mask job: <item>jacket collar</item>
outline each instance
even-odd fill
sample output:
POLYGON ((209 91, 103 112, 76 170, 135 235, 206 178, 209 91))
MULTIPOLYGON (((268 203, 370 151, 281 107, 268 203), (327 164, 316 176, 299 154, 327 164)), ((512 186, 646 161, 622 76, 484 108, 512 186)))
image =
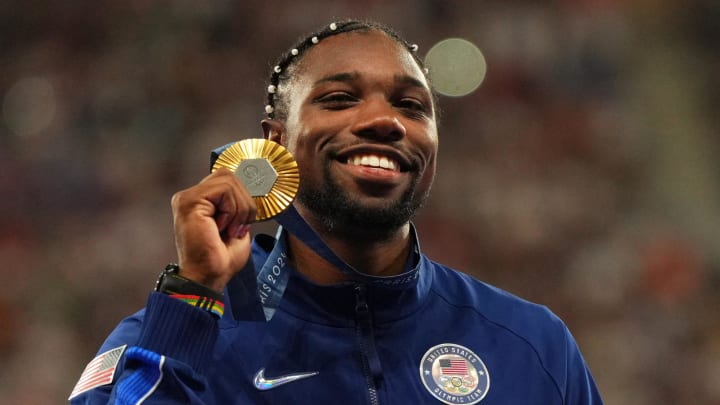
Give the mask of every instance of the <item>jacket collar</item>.
MULTIPOLYGON (((312 282, 297 271, 292 269, 288 284, 279 307, 279 313, 316 323, 339 326, 351 326, 355 324, 358 300, 364 300, 367 304, 374 322, 380 324, 404 318, 419 309, 428 293, 432 279, 431 263, 421 252, 416 228, 411 225, 411 247, 405 271, 399 275, 388 277, 364 276, 361 280, 331 285, 319 285, 312 282)), ((226 293, 226 305, 230 304, 235 320, 263 320, 258 314, 260 306, 256 285, 250 274, 256 275, 259 270, 258 264, 264 263, 277 241, 268 235, 257 235, 253 242, 253 255, 248 267, 252 266, 254 271, 243 271, 236 275, 228 286, 226 293), (252 300, 246 295, 252 292, 252 300)))
POLYGON ((354 325, 356 320, 356 308, 360 300, 366 302, 376 325, 406 317, 419 308, 430 287, 431 272, 429 270, 428 259, 422 255, 416 229, 411 225, 411 249, 404 272, 398 275, 389 277, 365 276, 360 280, 331 285, 317 285, 297 271, 293 271, 280 309, 292 316, 312 322, 333 325, 354 325))

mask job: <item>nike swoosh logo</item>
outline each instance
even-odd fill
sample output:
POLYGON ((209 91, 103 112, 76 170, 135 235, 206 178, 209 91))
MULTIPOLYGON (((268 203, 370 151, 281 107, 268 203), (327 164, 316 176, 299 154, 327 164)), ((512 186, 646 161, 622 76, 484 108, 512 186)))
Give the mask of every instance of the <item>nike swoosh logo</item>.
POLYGON ((312 372, 294 373, 270 379, 266 379, 264 375, 265 368, 261 368, 255 375, 253 381, 254 386, 259 390, 263 391, 273 389, 288 383, 320 374, 316 371, 312 372))

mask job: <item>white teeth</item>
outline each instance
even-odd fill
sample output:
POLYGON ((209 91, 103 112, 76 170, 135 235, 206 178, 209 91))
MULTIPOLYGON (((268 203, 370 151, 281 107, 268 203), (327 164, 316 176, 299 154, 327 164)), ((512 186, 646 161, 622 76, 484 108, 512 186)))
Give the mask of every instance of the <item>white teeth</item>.
POLYGON ((396 170, 397 166, 395 162, 396 161, 390 160, 386 157, 381 157, 379 163, 380 167, 391 170, 396 170))
POLYGON ((384 156, 372 155, 356 155, 348 158, 348 164, 360 166, 366 166, 386 169, 391 170, 397 170, 398 165, 395 161, 388 158, 384 156))

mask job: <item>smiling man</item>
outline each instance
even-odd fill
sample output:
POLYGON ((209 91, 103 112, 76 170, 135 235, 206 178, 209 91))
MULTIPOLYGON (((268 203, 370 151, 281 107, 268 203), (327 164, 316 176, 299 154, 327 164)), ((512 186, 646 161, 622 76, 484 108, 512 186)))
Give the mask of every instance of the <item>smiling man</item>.
MULTIPOLYGON (((437 134, 432 93, 421 68, 405 47, 381 31, 360 31, 327 37, 321 45, 310 48, 292 69, 292 77, 278 88, 277 97, 283 97, 288 105, 287 119, 264 120, 263 127, 268 138, 286 145, 296 158, 302 175, 296 206, 302 215, 331 247, 350 264, 367 274, 378 275, 398 274, 403 268, 408 254, 411 216, 427 197, 434 176, 437 148, 437 134)), ((329 280, 316 279, 320 282, 335 281, 338 271, 327 268, 329 280)), ((303 244, 292 241, 291 248, 301 249, 303 244)))
POLYGON ((277 237, 248 235, 257 209, 247 190, 230 170, 219 169, 192 187, 177 193, 172 200, 178 263, 167 268, 144 310, 122 321, 84 371, 70 398, 73 403, 283 404, 298 403, 392 404, 401 403, 494 404, 598 404, 602 402, 584 360, 566 326, 546 308, 527 302, 433 261, 422 254, 411 218, 428 196, 435 174, 438 143, 434 96, 415 48, 386 27, 374 23, 349 21, 334 23, 302 40, 280 59, 271 76, 263 128, 266 138, 286 146, 296 159, 302 177, 293 210, 302 226, 281 227, 277 237))

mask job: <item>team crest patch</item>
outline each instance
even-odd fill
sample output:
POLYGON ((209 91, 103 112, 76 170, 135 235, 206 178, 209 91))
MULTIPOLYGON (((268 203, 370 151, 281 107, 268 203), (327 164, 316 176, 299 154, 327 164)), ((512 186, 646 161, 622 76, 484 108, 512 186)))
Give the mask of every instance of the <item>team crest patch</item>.
POLYGON ((469 405, 478 403, 486 396, 490 386, 490 380, 487 368, 479 356, 467 348, 456 344, 447 343, 432 347, 423 356, 420 367, 420 377, 427 390, 436 398, 446 404, 464 404, 469 405))

